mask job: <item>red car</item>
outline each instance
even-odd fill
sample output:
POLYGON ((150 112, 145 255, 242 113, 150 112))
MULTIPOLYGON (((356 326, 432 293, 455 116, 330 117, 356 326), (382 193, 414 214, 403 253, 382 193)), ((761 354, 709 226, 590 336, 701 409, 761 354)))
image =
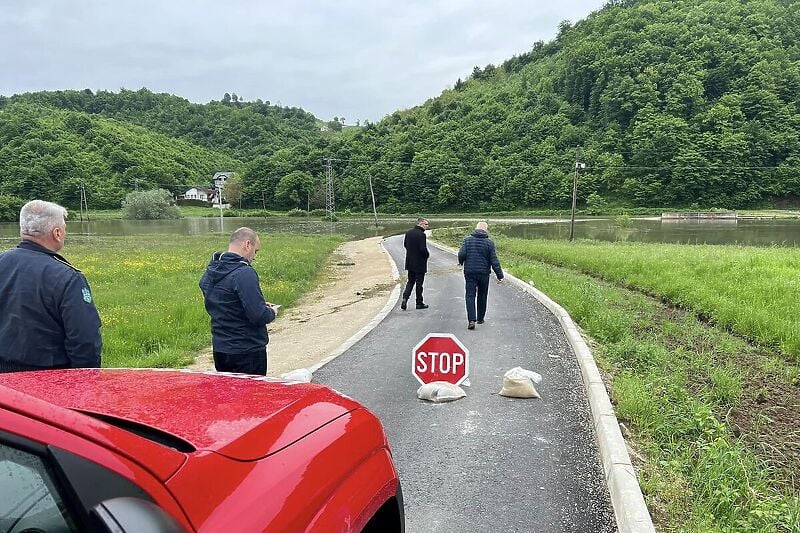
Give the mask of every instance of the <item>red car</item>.
POLYGON ((0 374, 0 532, 123 531, 201 531, 205 532, 304 531, 404 531, 404 512, 399 480, 381 422, 362 405, 321 385, 289 382, 263 377, 170 370, 76 369, 0 374))

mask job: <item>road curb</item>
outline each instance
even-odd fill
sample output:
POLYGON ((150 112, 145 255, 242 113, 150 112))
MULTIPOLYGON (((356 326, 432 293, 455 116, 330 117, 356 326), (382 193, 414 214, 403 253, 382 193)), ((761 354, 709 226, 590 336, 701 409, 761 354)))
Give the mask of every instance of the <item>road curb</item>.
MULTIPOLYGON (((619 532, 624 533, 656 533, 640 487, 635 470, 632 464, 609 397, 591 352, 572 319, 565 309, 533 286, 506 272, 504 277, 533 296, 549 310, 559 321, 567 339, 577 358, 588 399, 602 464, 619 532)), ((444 251, 457 254, 455 249, 436 242, 428 241, 434 246, 444 251)))
POLYGON ((392 310, 400 294, 399 273, 397 268, 389 253, 385 248, 382 240, 380 243, 381 249, 390 264, 392 271, 392 278, 396 283, 386 303, 380 312, 367 324, 327 356, 314 365, 308 369, 312 374, 332 361, 351 347, 365 336, 377 326, 392 310))

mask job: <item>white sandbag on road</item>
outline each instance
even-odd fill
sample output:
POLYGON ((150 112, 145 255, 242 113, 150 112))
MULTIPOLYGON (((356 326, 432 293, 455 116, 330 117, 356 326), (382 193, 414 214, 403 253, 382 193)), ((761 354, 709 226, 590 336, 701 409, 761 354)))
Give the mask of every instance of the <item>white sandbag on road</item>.
POLYGON ((451 383, 442 381, 436 381, 420 386, 417 393, 419 399, 425 400, 437 403, 448 402, 457 400, 466 396, 465 391, 460 387, 451 383))
POLYGON ((519 367, 515 367, 505 373, 502 388, 499 394, 506 397, 523 398, 541 398, 534 385, 542 382, 541 374, 519 367))
POLYGON ((290 381, 303 382, 310 383, 312 380, 312 375, 311 371, 305 368, 301 368, 290 371, 281 375, 281 378, 290 381))

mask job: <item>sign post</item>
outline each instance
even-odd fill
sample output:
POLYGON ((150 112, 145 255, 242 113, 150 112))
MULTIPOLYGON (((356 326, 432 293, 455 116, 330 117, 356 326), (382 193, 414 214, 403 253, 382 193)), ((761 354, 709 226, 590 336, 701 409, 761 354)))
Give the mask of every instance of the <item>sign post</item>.
POLYGON ((469 351, 453 334, 445 333, 430 333, 412 349, 412 373, 423 385, 435 381, 445 381, 459 386, 469 376, 469 351))

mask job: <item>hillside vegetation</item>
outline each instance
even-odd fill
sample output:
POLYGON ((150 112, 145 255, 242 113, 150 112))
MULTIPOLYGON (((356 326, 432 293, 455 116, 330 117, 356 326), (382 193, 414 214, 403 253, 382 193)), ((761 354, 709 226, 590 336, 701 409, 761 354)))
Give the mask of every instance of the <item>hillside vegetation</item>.
POLYGON ((21 103, 13 103, 0 109, 0 195, 11 195, 23 199, 42 198, 76 208, 80 202, 80 184, 84 183, 90 208, 118 208, 126 193, 134 189, 164 188, 176 192, 182 192, 192 185, 209 181, 213 172, 237 167, 239 163, 230 155, 217 152, 137 126, 79 112, 67 111, 21 103))
POLYGON ((373 177, 379 202, 426 211, 449 209, 507 209, 528 206, 569 206, 577 147, 582 145, 579 202, 593 193, 614 204, 636 206, 693 206, 739 208, 796 199, 800 194, 800 152, 798 98, 800 88, 799 3, 771 0, 735 1, 727 0, 613 1, 578 23, 562 22, 557 38, 549 43, 536 43, 530 51, 496 66, 476 67, 471 76, 420 107, 396 113, 365 129, 350 142, 333 142, 331 150, 340 161, 343 204, 365 206, 370 195, 362 184, 366 174, 373 177))
POLYGON ((416 108, 392 113, 379 122, 341 132, 319 132, 320 121, 305 111, 226 95, 222 100, 198 105, 179 97, 148 91, 55 91, 0 97, 3 173, 0 177, 0 191, 30 197, 58 190, 52 198, 76 206, 75 182, 84 180, 90 200, 109 208, 137 181, 153 185, 204 184, 213 170, 233 170, 242 177, 242 206, 276 209, 324 205, 325 158, 331 158, 338 209, 366 210, 372 205, 368 179, 372 179, 379 210, 423 212, 568 208, 577 158, 587 166, 579 171, 578 205, 625 207, 745 208, 794 205, 800 201, 800 46, 800 3, 780 0, 610 0, 604 8, 575 23, 563 21, 554 41, 534 43, 531 50, 495 66, 475 67, 470 76, 416 108))

